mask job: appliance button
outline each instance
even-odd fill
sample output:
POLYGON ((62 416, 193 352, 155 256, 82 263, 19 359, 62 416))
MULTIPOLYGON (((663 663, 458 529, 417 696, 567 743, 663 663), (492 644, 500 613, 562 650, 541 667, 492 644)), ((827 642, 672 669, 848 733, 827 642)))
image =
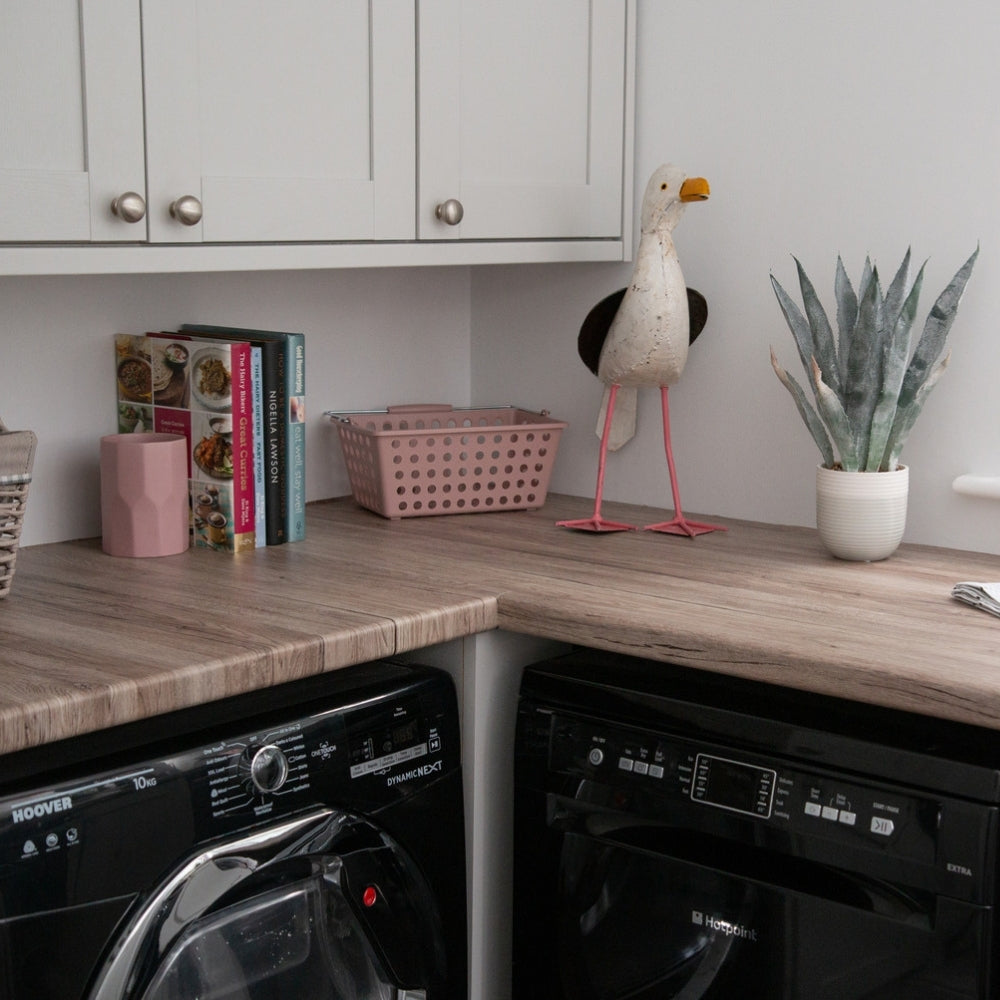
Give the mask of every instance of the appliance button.
POLYGON ((806 815, 813 816, 821 816, 821 806, 818 802, 807 801, 804 806, 804 811, 806 815))
POLYGON ((876 816, 871 819, 870 831, 875 834, 888 837, 894 832, 894 822, 890 819, 876 816))
POLYGON ((839 810, 830 806, 823 806, 821 814, 824 820, 836 821, 839 816, 839 810))
POLYGON ((649 766, 647 762, 643 761, 636 761, 633 769, 636 774, 647 774, 649 770, 649 766))
POLYGON ((603 762, 604 756, 603 752, 599 747, 594 747, 589 751, 588 760, 591 765, 598 766, 603 762))
POLYGON ((849 826, 854 826, 856 822, 856 813, 846 810, 840 810, 839 822, 849 826))
POLYGON ((632 758, 624 757, 620 757, 618 764, 619 769, 628 772, 633 771, 634 762, 632 758))
POLYGON ((662 779, 664 775, 664 769, 662 765, 654 764, 649 766, 649 776, 656 779, 662 779))

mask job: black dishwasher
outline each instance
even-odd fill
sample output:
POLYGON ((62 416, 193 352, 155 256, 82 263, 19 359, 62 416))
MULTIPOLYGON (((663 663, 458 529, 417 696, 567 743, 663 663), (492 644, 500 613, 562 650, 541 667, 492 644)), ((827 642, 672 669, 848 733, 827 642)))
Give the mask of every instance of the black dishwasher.
POLYGON ((987 1000, 998 996, 997 831, 1000 796, 1000 733, 612 654, 580 650, 526 669, 522 683, 515 760, 514 999, 558 1000, 733 1000, 756 996, 770 1000, 987 1000))

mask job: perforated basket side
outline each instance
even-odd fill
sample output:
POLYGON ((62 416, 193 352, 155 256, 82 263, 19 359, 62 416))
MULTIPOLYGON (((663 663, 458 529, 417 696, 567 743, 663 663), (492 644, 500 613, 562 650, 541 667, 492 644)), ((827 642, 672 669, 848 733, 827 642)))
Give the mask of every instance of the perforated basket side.
POLYGON ((13 580, 16 560, 30 481, 19 483, 0 483, 0 598, 5 597, 10 591, 13 580))
POLYGON ((352 424, 340 423, 337 427, 353 496, 359 504, 378 513, 385 513, 384 480, 380 472, 379 453, 379 439, 352 424))
POLYGON ((35 433, 27 430, 9 431, 0 418, 0 598, 5 597, 11 588, 28 492, 32 476, 33 462, 37 441, 35 433))

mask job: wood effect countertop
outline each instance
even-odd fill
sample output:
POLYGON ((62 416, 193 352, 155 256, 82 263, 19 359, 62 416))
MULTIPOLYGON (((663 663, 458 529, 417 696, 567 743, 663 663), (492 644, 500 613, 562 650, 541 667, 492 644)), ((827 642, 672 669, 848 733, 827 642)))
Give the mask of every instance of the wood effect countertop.
MULTIPOLYGON (((825 553, 814 530, 721 519, 731 530, 690 539, 639 532, 595 536, 555 528, 556 519, 588 514, 587 499, 551 495, 542 510, 388 520, 360 508, 349 498, 309 504, 307 541, 229 556, 198 549, 159 559, 116 559, 102 553, 99 539, 29 547, 20 551, 11 595, 0 601, 0 753, 5 753, 498 627, 517 632, 603 648, 1000 729, 1000 620, 950 599, 951 586, 960 580, 1000 580, 1000 556, 905 544, 887 561, 869 564, 837 561, 825 553)), ((641 525, 662 518, 663 511, 607 503, 606 515, 641 525)))

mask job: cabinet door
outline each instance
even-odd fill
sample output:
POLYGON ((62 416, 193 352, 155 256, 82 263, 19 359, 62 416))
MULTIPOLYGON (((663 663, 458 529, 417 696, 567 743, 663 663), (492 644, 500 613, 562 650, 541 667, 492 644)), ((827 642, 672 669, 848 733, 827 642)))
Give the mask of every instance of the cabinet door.
POLYGON ((0 37, 3 47, 0 76, 0 242, 145 240, 145 221, 129 224, 112 214, 110 204, 119 195, 130 190, 144 196, 142 88, 138 0, 4 0, 0 5, 0 37))
POLYGON ((418 236, 422 239, 480 239, 621 238, 622 228, 627 10, 623 0, 421 0, 419 24, 419 155, 418 236), (437 219, 437 205, 456 198, 465 210, 459 225, 449 225, 437 219))
POLYGON ((415 17, 413 0, 201 0, 142 0, 150 238, 154 242, 271 242, 412 239, 414 235, 414 77, 415 17), (180 198, 195 198, 201 205, 201 219, 184 226, 170 212, 180 198))

